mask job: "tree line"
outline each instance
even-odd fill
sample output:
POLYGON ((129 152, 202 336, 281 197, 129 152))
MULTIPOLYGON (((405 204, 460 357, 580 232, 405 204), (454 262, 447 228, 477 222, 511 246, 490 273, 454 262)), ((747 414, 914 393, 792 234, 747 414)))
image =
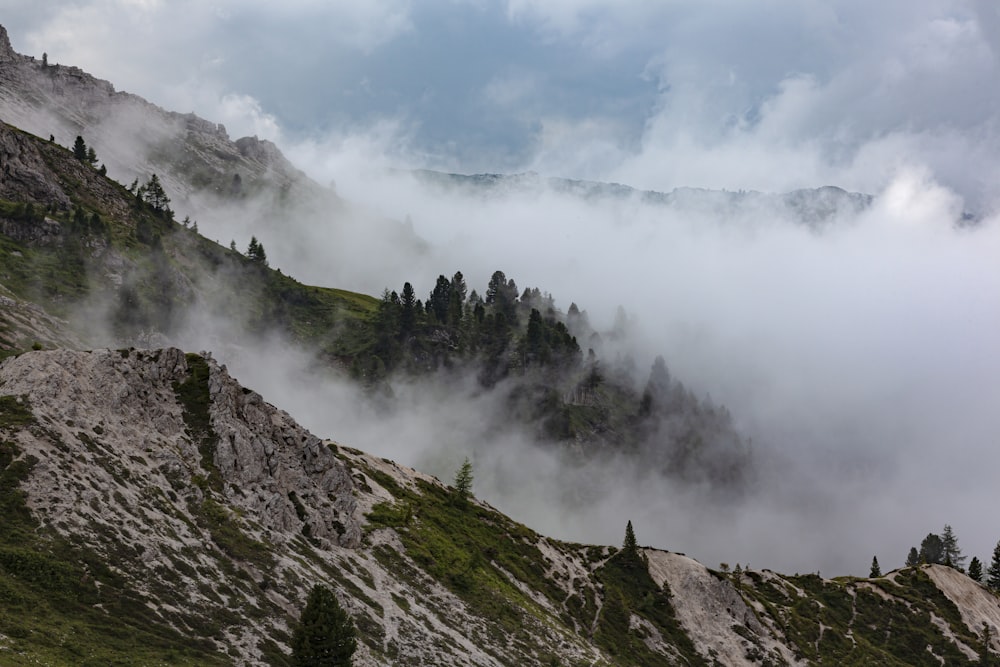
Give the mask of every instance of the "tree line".
MULTIPOLYGON (((936 564, 948 566, 966 574, 992 591, 1000 593, 1000 541, 995 545, 990 563, 985 569, 982 561, 976 556, 971 557, 967 571, 963 566, 967 558, 958 545, 958 539, 952 527, 946 523, 941 533, 929 533, 923 539, 918 547, 914 546, 910 548, 905 560, 905 567, 915 567, 926 564, 936 564)), ((869 577, 882 577, 877 557, 873 557, 869 577)))

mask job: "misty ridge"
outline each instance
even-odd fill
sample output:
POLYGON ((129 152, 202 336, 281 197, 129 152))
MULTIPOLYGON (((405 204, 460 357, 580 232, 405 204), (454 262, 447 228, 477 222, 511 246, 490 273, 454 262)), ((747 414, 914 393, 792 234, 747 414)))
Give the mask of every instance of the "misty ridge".
MULTIPOLYGON (((69 87, 39 107, 21 108, 4 98, 3 120, 68 147, 80 130, 121 184, 159 174, 178 218, 194 221, 200 234, 241 251, 258 238, 272 267, 297 284, 339 288, 374 296, 366 308, 387 321, 369 330, 334 315, 317 343, 287 325, 289 314, 240 302, 248 271, 237 258, 227 259, 195 281, 166 264, 161 275, 120 273, 124 285, 170 284, 169 308, 121 327, 119 289, 96 295, 74 312, 94 345, 178 346, 212 352, 233 374, 314 431, 448 479, 467 455, 476 466, 476 495, 547 534, 582 542, 615 543, 625 518, 632 518, 650 543, 687 552, 707 563, 740 560, 791 571, 860 572, 875 551, 885 565, 900 564, 915 536, 946 522, 956 527, 967 553, 988 553, 996 532, 974 518, 991 500, 1000 370, 994 335, 1000 326, 999 234, 995 212, 968 216, 961 198, 922 169, 903 169, 880 193, 856 194, 828 186, 773 195, 678 188, 667 194, 568 179, 474 176, 381 169, 365 162, 303 165, 322 187, 286 161, 274 145, 252 138, 231 142, 223 128, 199 119, 172 115, 133 98, 85 114, 72 104, 82 91, 69 87), (456 321, 432 312, 437 282, 460 269, 469 288, 456 321), (503 272, 509 292, 506 305, 485 299, 499 267, 503 272), (406 283, 423 304, 411 303, 414 332, 400 325, 406 283), (377 340, 383 334, 384 353, 352 354, 341 346, 377 340), (484 301, 470 303, 472 286, 484 301)), ((184 249, 191 231, 172 226, 162 234, 184 249)), ((317 156, 314 146, 290 145, 287 154, 317 156)), ((271 304, 283 303, 282 293, 262 288, 271 304)))

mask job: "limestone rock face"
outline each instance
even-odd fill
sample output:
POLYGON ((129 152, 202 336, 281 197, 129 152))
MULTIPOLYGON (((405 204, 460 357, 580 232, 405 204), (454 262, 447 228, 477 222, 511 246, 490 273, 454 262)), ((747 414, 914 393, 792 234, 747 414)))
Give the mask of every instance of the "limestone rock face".
POLYGON ((113 178, 127 184, 137 177, 143 182, 156 172, 177 206, 199 191, 209 194, 226 195, 234 175, 239 173, 244 181, 285 190, 294 190, 300 195, 321 193, 322 189, 282 157, 274 145, 248 137, 242 147, 233 142, 222 125, 201 118, 193 114, 167 111, 135 95, 117 91, 111 83, 93 76, 76 67, 55 63, 44 65, 41 60, 15 53, 6 37, 6 29, 0 28, 0 120, 44 138, 51 136, 61 146, 72 146, 77 135, 82 135, 89 146, 93 147, 113 178))
POLYGON ((16 56, 16 55, 12 48, 6 29, 0 24, 0 62, 7 62, 13 60, 16 56))
POLYGON ((69 198, 59 186, 57 180, 51 177, 51 171, 46 165, 36 146, 18 133, 7 128, 0 127, 0 198, 17 201, 22 200, 51 203, 66 207, 70 204, 69 198))
MULTIPOLYGON (((209 371, 207 383, 211 427, 217 440, 208 461, 184 419, 184 408, 178 401, 175 386, 189 379, 188 357, 174 347, 156 351, 35 352, 10 359, 2 365, 3 393, 27 396, 34 409, 46 415, 69 440, 82 431, 124 460, 131 456, 151 457, 160 463, 147 473, 158 478, 161 486, 184 485, 190 480, 169 480, 170 475, 210 477, 217 470, 227 502, 257 516, 261 525, 281 542, 287 533, 298 534, 306 523, 312 539, 349 547, 357 546, 361 534, 353 496, 354 482, 344 465, 337 460, 330 448, 253 392, 243 388, 212 360, 206 360, 209 371), (158 434, 157 441, 150 442, 148 434, 158 434)), ((59 504, 87 501, 75 494, 53 494, 59 504)), ((185 493, 199 494, 196 489, 183 489, 185 493)))

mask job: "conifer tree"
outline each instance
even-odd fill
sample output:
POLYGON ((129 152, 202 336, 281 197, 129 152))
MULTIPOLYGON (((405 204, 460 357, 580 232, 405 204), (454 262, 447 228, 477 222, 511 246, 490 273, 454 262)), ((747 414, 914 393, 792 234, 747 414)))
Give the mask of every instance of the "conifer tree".
POLYGON ((262 244, 257 240, 255 236, 252 236, 246 254, 247 258, 251 260, 252 262, 260 264, 266 267, 268 263, 265 250, 262 244))
POLYGON ((869 578, 877 578, 882 576, 879 564, 876 556, 873 557, 870 569, 869 578))
POLYGON ((943 562, 953 568, 961 570, 961 566, 966 557, 962 555, 957 543, 957 539, 950 525, 946 524, 941 535, 943 562))
POLYGON ((325 586, 317 584, 311 590, 304 610, 294 631, 291 642, 292 654, 292 664, 298 667, 321 667, 350 666, 357 642, 355 627, 349 615, 342 609, 333 593, 325 586))
POLYGON ((400 331, 403 336, 412 332, 414 328, 416 316, 416 303, 414 290, 412 286, 409 282, 405 282, 400 296, 401 302, 400 331))
POLYGON ((168 206, 170 199, 163 188, 158 176, 154 172, 146 184, 138 189, 137 194, 157 212, 169 211, 168 206))
POLYGON ((991 563, 987 571, 986 586, 991 590, 1000 592, 1000 542, 999 540, 993 552, 991 563))
POLYGON ((921 561, 930 564, 943 564, 945 560, 944 543, 941 537, 937 534, 929 533, 921 543, 919 553, 921 561))
POLYGON ((467 456, 456 473, 454 484, 456 496, 459 500, 464 502, 472 495, 471 490, 472 490, 473 474, 472 466, 467 456))
POLYGON ((647 559, 645 555, 638 546, 637 542, 631 521, 628 521, 626 527, 622 550, 616 557, 620 559, 621 563, 628 568, 641 568, 646 565, 647 559))
POLYGON ((911 547, 905 562, 906 567, 914 567, 920 564, 920 555, 915 547, 911 547))
POLYGON ((81 161, 86 161, 88 157, 87 147, 82 136, 78 135, 75 140, 72 151, 75 158, 81 161))
POLYGON ((983 579, 983 574, 982 565, 978 557, 974 556, 971 560, 968 570, 968 576, 978 582, 982 583, 983 579))
POLYGON ((627 522, 623 546, 623 552, 629 555, 637 555, 638 551, 638 547, 635 536, 633 527, 630 520, 627 522))

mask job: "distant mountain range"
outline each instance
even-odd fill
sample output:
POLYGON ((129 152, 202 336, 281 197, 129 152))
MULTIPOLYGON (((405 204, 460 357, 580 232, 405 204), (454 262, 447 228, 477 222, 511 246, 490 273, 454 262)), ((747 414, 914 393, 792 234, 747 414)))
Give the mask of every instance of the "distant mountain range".
POLYGON ((714 213, 720 217, 731 217, 733 213, 742 210, 760 211, 769 210, 800 222, 810 224, 821 224, 840 217, 853 217, 870 207, 874 199, 872 195, 849 192, 834 186, 798 190, 781 194, 772 194, 753 191, 729 191, 682 187, 667 193, 647 190, 638 190, 627 185, 541 176, 534 172, 515 174, 483 174, 465 175, 425 170, 410 171, 419 182, 431 187, 461 189, 467 193, 488 197, 500 197, 509 195, 548 192, 563 194, 591 201, 620 201, 714 213))

